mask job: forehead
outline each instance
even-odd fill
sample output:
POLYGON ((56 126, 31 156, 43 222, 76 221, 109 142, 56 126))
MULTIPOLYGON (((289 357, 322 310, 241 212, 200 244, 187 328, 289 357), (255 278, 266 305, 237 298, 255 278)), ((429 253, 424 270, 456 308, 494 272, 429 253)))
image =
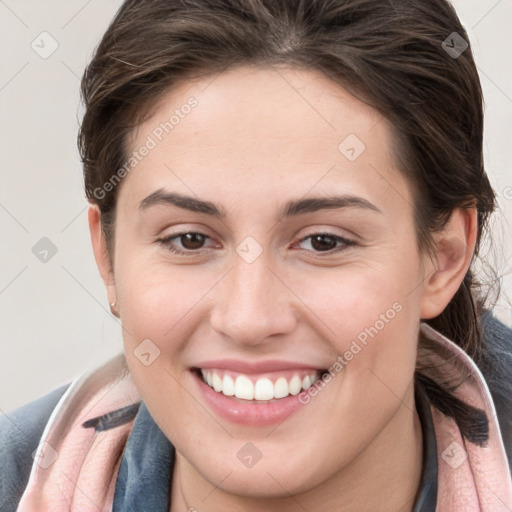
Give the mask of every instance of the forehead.
POLYGON ((392 151, 393 133, 391 125, 375 110, 320 73, 312 70, 286 67, 263 68, 239 67, 216 75, 181 83, 162 97, 154 110, 154 114, 135 131, 129 145, 131 154, 146 146, 150 147, 126 178, 128 191, 123 194, 134 202, 161 187, 173 188, 205 197, 232 192, 233 198, 244 188, 251 187, 263 194, 281 194, 291 187, 303 195, 313 188, 343 185, 346 193, 359 193, 371 183, 385 193, 394 192, 402 197, 409 195, 407 184, 398 172, 392 151))

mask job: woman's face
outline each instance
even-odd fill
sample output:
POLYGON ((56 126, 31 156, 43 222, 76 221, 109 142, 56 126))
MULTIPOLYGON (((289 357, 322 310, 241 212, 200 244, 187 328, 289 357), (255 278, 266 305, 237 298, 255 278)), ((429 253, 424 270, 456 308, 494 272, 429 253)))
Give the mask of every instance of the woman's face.
POLYGON ((215 76, 183 84, 163 98, 153 116, 141 125, 130 143, 130 155, 136 164, 123 181, 118 198, 114 259, 115 293, 123 325, 127 363, 143 399, 158 425, 174 444, 185 466, 212 484, 236 494, 270 496, 305 491, 362 461, 369 450, 398 441, 400 428, 413 409, 413 378, 425 269, 417 249, 410 186, 397 169, 391 150, 391 126, 375 111, 317 72, 296 69, 239 67, 215 76), (297 393, 330 367, 331 372, 306 392, 297 393))

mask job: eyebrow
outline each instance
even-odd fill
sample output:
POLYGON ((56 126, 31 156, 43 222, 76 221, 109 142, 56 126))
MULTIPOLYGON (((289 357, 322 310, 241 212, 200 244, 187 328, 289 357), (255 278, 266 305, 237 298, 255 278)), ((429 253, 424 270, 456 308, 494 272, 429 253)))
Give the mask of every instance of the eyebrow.
POLYGON ((190 196, 187 196, 176 193, 166 192, 161 189, 159 189, 148 196, 141 201, 140 206, 141 211, 148 209, 150 207, 158 205, 173 205, 193 212, 206 214, 220 219, 226 217, 226 212, 211 202, 197 199, 190 196))
MULTIPOLYGON (((288 201, 280 210, 278 216, 278 220, 288 217, 295 216, 306 213, 311 213, 327 209, 355 208, 359 208, 382 213, 380 209, 364 198, 351 195, 338 195, 340 196, 316 197, 288 201)), ((160 205, 172 205, 192 212, 205 214, 220 219, 227 217, 226 211, 222 208, 209 201, 200 200, 193 197, 171 192, 167 192, 160 188, 142 200, 140 204, 140 210, 143 211, 153 206, 160 205)))

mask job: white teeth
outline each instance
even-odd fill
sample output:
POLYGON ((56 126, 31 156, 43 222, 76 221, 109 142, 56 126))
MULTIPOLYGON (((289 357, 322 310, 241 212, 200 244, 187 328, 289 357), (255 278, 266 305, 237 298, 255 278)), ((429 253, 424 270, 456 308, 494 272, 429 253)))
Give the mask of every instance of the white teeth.
POLYGON ((227 396, 231 396, 235 395, 235 383, 233 379, 233 378, 228 375, 224 375, 223 381, 222 392, 223 394, 227 396))
POLYGON ((312 383, 311 377, 309 375, 305 377, 304 378, 302 384, 302 388, 305 390, 309 389, 311 387, 312 383))
POLYGON ((270 400, 274 398, 274 387, 272 383, 269 379, 265 378, 261 378, 255 383, 254 398, 257 400, 270 400))
POLYGON ((223 386, 222 380, 221 379, 217 373, 213 373, 212 378, 212 385, 214 390, 218 392, 219 392, 222 390, 223 386))
POLYGON ((240 399, 250 400, 254 399, 254 386, 252 382, 248 377, 241 375, 236 378, 235 384, 235 396, 240 399))
POLYGON ((288 384, 287 380, 283 377, 279 377, 281 378, 278 378, 274 385, 274 394, 275 398, 283 398, 287 396, 288 396, 289 392, 288 384))
POLYGON ((302 379, 296 375, 294 376, 293 376, 289 384, 289 390, 290 394, 295 395, 296 395, 300 392, 302 385, 302 379))
POLYGON ((236 379, 220 370, 201 370, 203 380, 212 388, 216 391, 222 393, 226 396, 234 396, 239 399, 248 400, 268 401, 268 400, 284 398, 290 395, 295 395, 299 394, 301 390, 308 390, 320 377, 320 372, 314 372, 302 378, 295 374, 289 381, 284 377, 280 377, 273 383, 270 379, 265 377, 257 379, 255 383, 246 375, 238 375, 236 379))

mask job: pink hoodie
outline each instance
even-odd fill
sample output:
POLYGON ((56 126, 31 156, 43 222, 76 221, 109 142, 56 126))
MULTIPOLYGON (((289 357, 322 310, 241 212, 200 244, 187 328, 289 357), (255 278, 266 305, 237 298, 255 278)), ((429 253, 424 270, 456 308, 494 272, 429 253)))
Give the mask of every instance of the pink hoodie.
MULTIPOLYGON (((135 419, 114 429, 97 432, 91 428, 81 428, 85 421, 137 402, 142 399, 127 370, 124 355, 120 354, 101 367, 75 380, 58 403, 47 424, 37 451, 28 484, 19 504, 18 512, 28 512, 111 511, 117 476, 125 445, 135 419)), ((494 405, 487 385, 477 366, 459 347, 426 324, 421 325, 422 334, 434 342, 435 349, 422 356, 422 362, 435 364, 439 380, 462 383, 453 394, 461 400, 485 411, 489 421, 489 440, 483 447, 464 440, 458 427, 452 418, 445 416, 431 405, 437 447, 438 465, 438 494, 436 512, 512 512, 512 482, 494 405)))

